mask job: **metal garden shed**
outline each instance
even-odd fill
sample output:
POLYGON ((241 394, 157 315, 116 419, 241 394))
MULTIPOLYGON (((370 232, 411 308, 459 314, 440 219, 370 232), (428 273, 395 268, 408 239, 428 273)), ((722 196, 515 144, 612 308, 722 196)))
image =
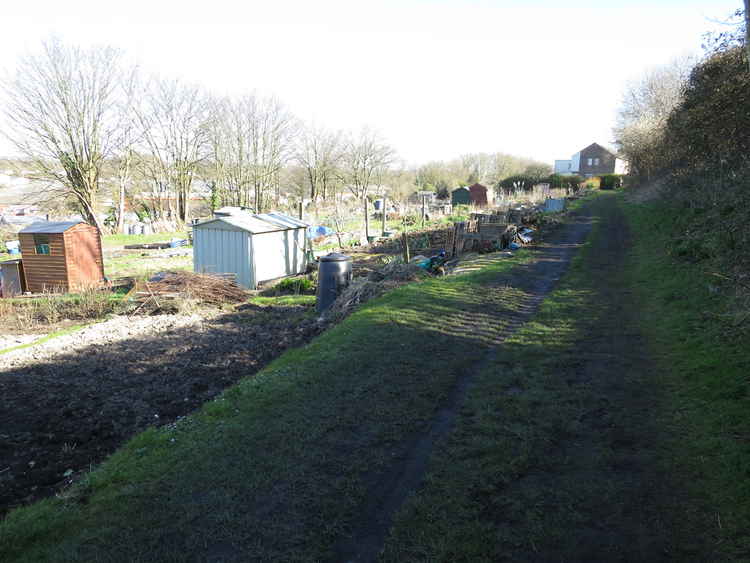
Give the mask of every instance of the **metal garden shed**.
POLYGON ((97 228, 81 221, 71 222, 35 222, 18 233, 27 288, 30 292, 55 291, 74 291, 100 285, 104 278, 101 237, 97 228))
POLYGON ((260 282, 303 273, 306 269, 306 230, 308 224, 281 213, 252 214, 243 210, 224 210, 213 219, 193 225, 194 271, 200 273, 232 273, 236 275, 237 284, 254 290, 260 282))

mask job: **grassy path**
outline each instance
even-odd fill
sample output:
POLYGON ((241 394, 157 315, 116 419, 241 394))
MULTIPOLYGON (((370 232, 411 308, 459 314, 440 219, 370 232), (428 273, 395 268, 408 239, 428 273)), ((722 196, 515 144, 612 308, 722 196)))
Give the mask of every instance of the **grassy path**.
POLYGON ((470 390, 455 429, 433 458, 426 486, 402 508, 390 536, 384 558, 388 561, 421 560, 450 561, 661 561, 674 547, 670 522, 664 520, 673 486, 658 462, 660 397, 652 392, 657 370, 648 358, 644 340, 638 328, 634 295, 623 272, 628 243, 627 226, 612 197, 603 197, 593 203, 600 222, 593 238, 570 272, 533 319, 499 347, 470 390))

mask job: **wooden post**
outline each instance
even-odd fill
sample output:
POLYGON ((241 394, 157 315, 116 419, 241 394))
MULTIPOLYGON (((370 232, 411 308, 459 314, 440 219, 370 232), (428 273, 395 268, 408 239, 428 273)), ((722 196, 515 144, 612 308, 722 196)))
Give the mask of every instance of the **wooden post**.
POLYGON ((299 220, 302 220, 303 218, 303 201, 300 201, 298 205, 298 216, 299 220))
POLYGON ((426 228, 425 227, 426 213, 426 196, 422 194, 422 229, 426 228))
POLYGON ((404 221, 403 226, 402 242, 404 263, 409 263, 410 259, 409 245, 408 241, 407 228, 406 224, 404 221))
POLYGON ((385 236, 387 225, 386 221, 387 221, 386 199, 387 197, 384 192, 382 200, 382 236, 385 236))

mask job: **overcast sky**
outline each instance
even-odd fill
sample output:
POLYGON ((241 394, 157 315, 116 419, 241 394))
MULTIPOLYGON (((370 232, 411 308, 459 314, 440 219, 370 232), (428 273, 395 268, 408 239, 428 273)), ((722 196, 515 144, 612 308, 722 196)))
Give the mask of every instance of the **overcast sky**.
MULTIPOLYGON (((609 145, 615 113, 624 85, 647 68, 689 53, 700 54, 701 35, 742 5, 741 0, 670 0, 468 1, 368 0, 246 1, 206 0, 49 1, 29 0, 3 3, 0 38, 0 68, 11 70, 19 53, 37 49, 41 40, 54 32, 70 43, 109 44, 122 48, 145 69, 198 82, 218 93, 241 93, 254 90, 277 95, 300 117, 336 129, 356 129, 365 124, 377 128, 409 163, 451 158, 467 152, 506 152, 547 161, 566 157, 594 141, 609 145)), ((0 144, 0 155, 9 151, 0 144)))

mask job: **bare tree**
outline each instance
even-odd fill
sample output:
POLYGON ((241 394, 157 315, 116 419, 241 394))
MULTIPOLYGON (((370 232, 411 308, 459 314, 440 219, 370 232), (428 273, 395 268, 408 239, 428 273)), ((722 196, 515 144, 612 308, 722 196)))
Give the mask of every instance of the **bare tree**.
POLYGON ((220 183, 224 200, 234 205, 253 207, 259 212, 268 207, 274 198, 278 204, 281 183, 280 173, 291 157, 296 126, 296 120, 282 104, 273 98, 263 98, 252 94, 236 99, 226 98, 214 101, 209 125, 211 151, 216 181, 220 183))
POLYGON ((116 182, 117 188, 114 199, 116 203, 115 214, 116 212, 115 232, 124 233, 125 225, 124 221, 127 190, 132 181, 136 154, 134 149, 141 136, 141 131, 139 127, 136 114, 133 110, 134 95, 136 91, 138 77, 136 69, 132 69, 128 74, 124 75, 123 86, 124 97, 121 101, 121 113, 122 117, 120 133, 117 137, 118 141, 115 151, 116 182))
POLYGON ((103 165, 117 147, 123 119, 121 92, 122 64, 120 51, 110 47, 83 48, 66 46, 57 38, 44 42, 40 53, 22 57, 14 77, 9 79, 3 88, 5 96, 4 111, 8 124, 6 135, 15 147, 33 166, 37 178, 48 182, 50 192, 58 197, 72 197, 87 222, 102 229, 97 213, 97 201, 103 165))
POLYGON ((375 176, 379 171, 388 167, 396 156, 392 148, 385 144, 379 134, 365 127, 357 136, 351 136, 345 145, 342 157, 342 177, 349 190, 360 200, 363 209, 364 237, 369 237, 369 207, 367 197, 375 176))
POLYGON ((617 124, 614 130, 617 144, 630 163, 631 172, 642 176, 648 180, 658 164, 660 157, 658 149, 669 115, 682 99, 685 84, 692 66, 692 59, 685 58, 676 60, 669 64, 650 70, 640 80, 630 84, 625 93, 618 114, 617 124))
POLYGON ((193 181, 199 165, 206 156, 208 145, 209 98, 200 87, 173 80, 154 78, 142 90, 141 104, 136 109, 139 121, 143 131, 143 144, 150 158, 145 165, 159 190, 167 190, 169 199, 175 199, 177 220, 184 223, 190 218, 190 199, 193 181))
POLYGON ((340 163, 342 143, 340 133, 327 131, 310 124, 303 131, 300 137, 296 154, 296 159, 304 169, 309 186, 309 198, 316 203, 320 198, 327 200, 329 189, 337 174, 337 170, 340 163))
POLYGON ((255 208, 257 212, 261 212, 269 206, 271 196, 279 191, 279 174, 282 168, 293 156, 293 143, 298 127, 297 121, 288 109, 277 99, 251 96, 247 98, 244 110, 250 125, 250 157, 255 208))

